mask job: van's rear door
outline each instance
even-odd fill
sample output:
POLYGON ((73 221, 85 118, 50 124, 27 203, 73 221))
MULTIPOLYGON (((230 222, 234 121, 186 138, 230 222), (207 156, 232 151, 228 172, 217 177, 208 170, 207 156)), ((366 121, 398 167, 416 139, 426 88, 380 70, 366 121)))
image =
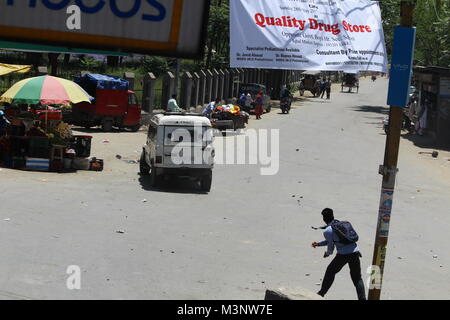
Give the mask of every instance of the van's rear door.
POLYGON ((164 158, 163 163, 165 167, 199 167, 204 165, 203 156, 203 150, 207 143, 203 141, 203 135, 204 127, 200 126, 183 127, 181 126, 164 126, 164 158))

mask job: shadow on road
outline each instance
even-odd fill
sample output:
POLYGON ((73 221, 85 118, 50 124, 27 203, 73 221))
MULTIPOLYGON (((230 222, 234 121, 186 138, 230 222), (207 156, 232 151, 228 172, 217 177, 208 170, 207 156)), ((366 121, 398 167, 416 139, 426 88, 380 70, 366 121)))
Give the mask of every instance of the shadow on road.
POLYGON ((435 139, 431 136, 429 135, 425 135, 421 136, 417 134, 412 134, 406 133, 401 135, 401 137, 410 141, 416 146, 420 148, 424 148, 433 149, 444 151, 450 151, 450 145, 444 146, 446 145, 438 145, 435 143, 435 139))
POLYGON ((105 133, 109 134, 120 133, 125 134, 136 133, 130 130, 114 128, 109 132, 104 132, 100 127, 96 127, 88 129, 83 127, 73 127, 73 131, 76 131, 88 134, 99 133, 105 133))
POLYGON ((389 109, 383 106, 370 106, 364 105, 366 106, 358 106, 353 108, 354 110, 358 112, 377 113, 385 115, 388 115, 389 113, 389 109))
POLYGON ((139 182, 142 188, 147 191, 160 192, 172 193, 189 194, 202 194, 207 195, 208 193, 201 190, 198 181, 192 180, 185 178, 171 177, 168 179, 161 182, 160 186, 156 187, 151 186, 149 176, 139 175, 139 182))

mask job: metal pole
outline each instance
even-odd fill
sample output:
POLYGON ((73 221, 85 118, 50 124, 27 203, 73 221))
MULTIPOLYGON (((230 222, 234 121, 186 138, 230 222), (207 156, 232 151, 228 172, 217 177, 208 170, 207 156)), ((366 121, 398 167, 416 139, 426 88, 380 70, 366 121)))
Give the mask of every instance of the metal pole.
MULTIPOLYGON (((383 175, 380 205, 378 219, 373 258, 372 266, 376 266, 372 270, 371 285, 368 296, 368 300, 380 300, 381 290, 388 239, 389 226, 395 183, 396 174, 398 170, 397 167, 403 111, 401 107, 390 106, 389 121, 389 127, 386 142, 384 163, 379 172, 383 175), (375 284, 372 282, 376 280, 375 284)), ((401 26, 406 27, 412 27, 413 12, 415 6, 414 1, 409 1, 401 0, 401 26)))

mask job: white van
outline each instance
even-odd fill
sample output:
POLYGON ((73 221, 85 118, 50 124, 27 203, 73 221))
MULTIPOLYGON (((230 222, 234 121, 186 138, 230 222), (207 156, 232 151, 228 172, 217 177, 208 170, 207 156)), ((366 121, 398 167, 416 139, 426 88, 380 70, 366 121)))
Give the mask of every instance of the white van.
POLYGON ((143 147, 140 162, 140 173, 143 175, 150 175, 150 182, 152 186, 158 185, 163 178, 170 175, 190 177, 199 180, 202 191, 210 191, 212 179, 212 171, 214 164, 213 130, 209 119, 199 114, 185 113, 166 113, 154 115, 150 121, 146 144, 143 147))

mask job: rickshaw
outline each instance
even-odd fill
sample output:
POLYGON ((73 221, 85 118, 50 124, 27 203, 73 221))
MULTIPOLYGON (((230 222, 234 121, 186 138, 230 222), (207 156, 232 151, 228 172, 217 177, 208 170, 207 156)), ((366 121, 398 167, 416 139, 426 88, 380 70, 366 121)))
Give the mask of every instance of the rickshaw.
POLYGON ((304 76, 300 83, 299 89, 301 97, 302 96, 303 96, 305 91, 307 90, 311 92, 314 96, 318 96, 320 92, 320 86, 318 82, 318 80, 320 80, 321 71, 306 71, 301 74, 304 76))
POLYGON ((359 84, 358 73, 346 73, 344 72, 343 78, 341 86, 341 92, 345 91, 344 90, 344 87, 347 87, 349 93, 352 92, 353 88, 357 88, 356 89, 357 94, 359 91, 359 84))

